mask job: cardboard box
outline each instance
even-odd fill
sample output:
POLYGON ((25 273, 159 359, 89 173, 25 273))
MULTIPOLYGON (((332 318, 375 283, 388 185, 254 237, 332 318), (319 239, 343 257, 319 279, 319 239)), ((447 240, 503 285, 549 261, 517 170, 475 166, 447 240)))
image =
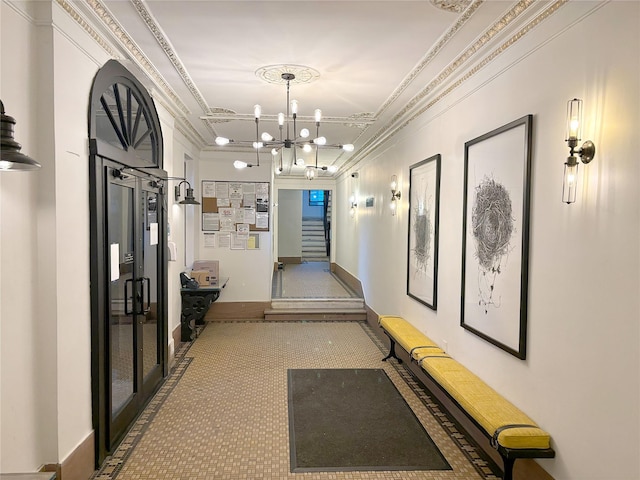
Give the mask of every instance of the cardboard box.
POLYGON ((212 282, 209 271, 199 270, 192 270, 190 275, 192 279, 196 280, 201 287, 205 286, 210 286, 212 282))
POLYGON ((210 281, 210 285, 216 283, 219 278, 219 260, 195 260, 192 269, 195 271, 204 271, 208 272, 210 281))

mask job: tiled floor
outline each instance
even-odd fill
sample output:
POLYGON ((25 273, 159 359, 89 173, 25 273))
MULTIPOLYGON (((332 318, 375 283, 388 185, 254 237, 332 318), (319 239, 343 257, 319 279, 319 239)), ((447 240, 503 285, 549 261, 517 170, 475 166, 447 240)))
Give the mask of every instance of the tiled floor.
POLYGON ((96 480, 197 479, 239 480, 244 479, 399 479, 464 480, 497 478, 446 416, 414 382, 403 367, 394 362, 380 362, 383 347, 366 323, 354 322, 230 322, 208 324, 200 336, 177 362, 177 368, 145 410, 114 455, 95 476, 96 480), (288 368, 384 368, 452 466, 454 471, 397 471, 290 473, 287 396, 287 372, 288 368))
POLYGON ((278 270, 274 275, 272 289, 272 298, 295 298, 316 299, 321 298, 325 299, 332 298, 354 298, 358 295, 353 291, 337 277, 330 272, 329 262, 306 262, 299 264, 286 264, 283 269, 278 270))

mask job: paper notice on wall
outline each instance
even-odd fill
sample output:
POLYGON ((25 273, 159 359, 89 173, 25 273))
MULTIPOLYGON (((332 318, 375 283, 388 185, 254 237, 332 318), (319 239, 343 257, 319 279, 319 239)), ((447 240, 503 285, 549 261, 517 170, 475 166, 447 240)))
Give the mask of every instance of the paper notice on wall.
POLYGON ((269 226, 269 217, 268 213, 256 213, 256 220, 255 222, 256 228, 267 229, 269 226))
POLYGON ((241 237, 237 232, 231 232, 231 249, 234 250, 242 250, 246 249, 246 239, 241 237))
POLYGON ((268 198, 268 190, 269 184, 267 183, 258 183, 256 187, 256 196, 259 197, 264 198, 268 198))
POLYGON ((251 224, 255 224, 256 222, 256 209, 254 208, 244 208, 243 214, 243 218, 242 222, 244 223, 251 224))
POLYGON ((230 183, 229 186, 229 193, 228 197, 229 197, 233 204, 234 201, 241 202, 243 196, 242 185, 241 183, 230 183))
POLYGON ((231 237, 230 233, 221 233, 219 234, 218 235, 218 248, 230 248, 231 238, 231 237))
POLYGON ((256 197, 254 193, 248 193, 250 194, 245 193, 243 197, 243 206, 246 207, 255 207, 256 201, 256 197))
POLYGON ((250 229, 249 224, 244 223, 246 224, 238 224, 237 227, 237 231, 236 231, 238 238, 247 240, 249 236, 249 233, 250 229))
POLYGON ((211 181, 203 181, 202 184, 202 196, 205 197, 216 197, 216 183, 211 181))
POLYGON ((202 230, 212 231, 212 230, 216 231, 220 229, 220 215, 217 213, 202 213, 202 230))
POLYGON ((150 223, 149 226, 149 235, 150 245, 157 245, 158 243, 158 223, 150 223))
POLYGON ((248 238, 247 241, 247 249, 250 250, 255 250, 260 249, 260 234, 258 233, 250 233, 248 238))
POLYGON ((119 278, 119 266, 120 262, 119 251, 119 244, 115 243, 110 245, 110 281, 117 281, 119 278))
POLYGON ((225 182, 217 182, 216 184, 215 191, 213 196, 218 198, 219 199, 223 198, 228 200, 229 196, 229 184, 225 182))
POLYGON ((204 247, 211 247, 215 248, 217 245, 217 234, 213 233, 205 233, 204 236, 204 247))

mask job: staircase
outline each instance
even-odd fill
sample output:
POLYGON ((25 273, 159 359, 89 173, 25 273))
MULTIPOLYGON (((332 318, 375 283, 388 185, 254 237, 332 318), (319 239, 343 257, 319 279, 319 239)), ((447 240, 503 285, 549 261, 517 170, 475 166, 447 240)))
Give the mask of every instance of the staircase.
POLYGON ((314 218, 303 218, 302 223, 302 257, 303 261, 328 261, 327 255, 323 220, 314 218))

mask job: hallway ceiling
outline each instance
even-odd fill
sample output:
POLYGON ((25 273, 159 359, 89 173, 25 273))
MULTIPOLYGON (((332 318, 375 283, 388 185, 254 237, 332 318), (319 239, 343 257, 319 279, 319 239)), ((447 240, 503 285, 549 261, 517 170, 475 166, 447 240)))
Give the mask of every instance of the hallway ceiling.
MULTIPOLYGON (((320 132, 332 144, 354 143, 356 150, 322 149, 318 164, 339 167, 337 175, 356 168, 359 160, 379 147, 417 114, 445 96, 446 90, 482 61, 482 54, 496 49, 528 17, 549 6, 551 2, 480 0, 369 1, 249 1, 87 0, 74 3, 110 42, 123 63, 135 73, 141 72, 151 80, 147 85, 156 100, 175 115, 177 128, 204 150, 245 152, 245 160, 255 159, 254 150, 236 145, 217 146, 213 140, 218 135, 238 140, 255 140, 254 104, 262 105, 260 128, 278 138, 277 113, 286 111, 286 88, 284 84, 268 83, 257 75, 261 68, 276 65, 307 66, 318 74, 310 83, 291 84, 291 99, 299 100, 299 129, 307 126, 315 137, 314 109, 321 108, 323 115, 320 132)), ((303 175, 304 169, 290 165, 290 151, 284 155, 284 174, 303 175)), ((304 156, 307 165, 316 163, 312 153, 304 156)), ((265 150, 260 156, 266 165, 271 153, 265 150)))

